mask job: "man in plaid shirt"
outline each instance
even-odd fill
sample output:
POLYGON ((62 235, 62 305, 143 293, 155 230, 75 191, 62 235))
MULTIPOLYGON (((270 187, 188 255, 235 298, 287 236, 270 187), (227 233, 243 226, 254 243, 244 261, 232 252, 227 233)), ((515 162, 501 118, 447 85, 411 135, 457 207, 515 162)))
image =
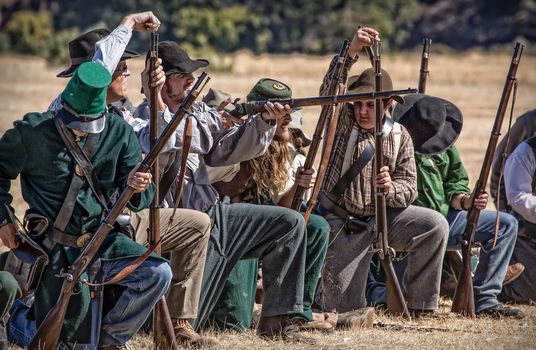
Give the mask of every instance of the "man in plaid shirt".
MULTIPOLYGON (((417 180, 412 140, 405 128, 396 122, 383 141, 385 165, 374 181, 374 160, 369 161, 366 165, 346 188, 333 208, 333 203, 329 206, 323 201, 325 217, 331 225, 330 241, 317 298, 318 302, 324 310, 335 310, 345 312, 366 306, 365 290, 370 261, 373 253, 371 249, 375 234, 369 229, 358 229, 351 221, 365 223, 370 228, 374 222, 374 185, 383 187, 386 198, 389 245, 398 251, 407 251, 409 263, 401 282, 401 287, 410 310, 415 314, 430 312, 437 309, 442 261, 448 235, 448 225, 443 216, 432 210, 410 205, 417 196, 417 180)), ((325 194, 330 193, 339 179, 361 155, 367 144, 374 145, 375 107, 374 99, 341 106, 336 135, 322 190, 325 194)), ((358 59, 357 52, 379 40, 378 32, 370 28, 362 28, 357 30, 350 45, 349 56, 341 76, 345 82, 351 67, 358 59)), ((374 92, 374 70, 369 68, 360 75, 348 78, 348 93, 374 92)), ((382 85, 384 90, 392 90, 393 86, 387 71, 382 71, 382 85)), ((336 61, 333 60, 320 89, 321 94, 325 92, 336 61)), ((388 111, 393 103, 393 99, 385 99, 383 103, 384 113, 388 111)), ((394 100, 404 101, 397 95, 394 100)))

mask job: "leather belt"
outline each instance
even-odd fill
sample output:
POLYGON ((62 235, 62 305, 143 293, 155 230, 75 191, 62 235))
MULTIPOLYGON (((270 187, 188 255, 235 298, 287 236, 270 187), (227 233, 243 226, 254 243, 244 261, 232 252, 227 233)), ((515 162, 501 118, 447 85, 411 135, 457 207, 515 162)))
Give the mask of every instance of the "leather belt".
POLYGON ((70 234, 65 233, 55 228, 52 228, 45 234, 43 244, 48 248, 53 247, 55 243, 79 249, 83 248, 92 237, 92 233, 86 232, 79 236, 75 236, 70 234))

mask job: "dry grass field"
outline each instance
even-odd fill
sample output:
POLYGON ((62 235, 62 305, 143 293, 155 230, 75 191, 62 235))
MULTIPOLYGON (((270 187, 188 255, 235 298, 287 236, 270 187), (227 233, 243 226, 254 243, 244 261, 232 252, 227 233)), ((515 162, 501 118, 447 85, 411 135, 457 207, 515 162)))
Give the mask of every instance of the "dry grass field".
MULTIPOLYGON (((522 322, 510 320, 496 321, 486 318, 471 320, 458 317, 449 313, 449 301, 442 301, 442 308, 436 317, 423 320, 408 321, 380 316, 377 320, 387 324, 402 324, 406 329, 379 328, 359 332, 353 331, 338 332, 329 336, 314 335, 325 349, 373 348, 380 349, 434 348, 439 349, 525 349, 536 348, 536 307, 523 307, 528 317, 522 322)), ((464 129, 457 143, 473 184, 476 179, 482 162, 511 58, 511 52, 492 55, 480 52, 451 55, 437 55, 432 52, 429 68, 431 72, 428 82, 428 93, 453 101, 461 110, 464 116, 464 129)), ((295 97, 313 96, 317 94, 320 81, 328 65, 330 57, 282 56, 268 56, 254 57, 246 53, 240 53, 232 57, 225 58, 233 63, 232 73, 214 73, 208 86, 226 90, 238 97, 245 96, 253 84, 261 77, 272 77, 286 82, 293 88, 295 97)), ((0 99, 2 108, 0 114, 0 136, 12 125, 12 121, 22 117, 25 112, 46 110, 50 102, 64 87, 66 80, 54 77, 63 67, 49 67, 42 59, 5 55, 0 57, 0 99)), ((420 56, 415 54, 398 54, 393 56, 386 53, 383 57, 382 67, 390 72, 396 88, 417 87, 420 56)), ((514 117, 536 107, 536 56, 526 56, 522 58, 518 74, 519 86, 514 117)), ((243 334, 225 333, 217 335, 222 341, 221 348, 232 349, 303 349, 303 345, 260 341, 251 333, 243 334)), ((132 74, 129 84, 130 96, 135 105, 141 101, 139 78, 143 61, 138 59, 128 63, 132 74)), ((311 108, 305 111, 305 129, 310 135, 314 129, 319 109, 311 108)), ((151 338, 138 335, 133 344, 136 349, 151 347, 151 338)), ((24 204, 17 195, 19 187, 17 180, 12 184, 16 207, 21 215, 24 204)), ((352 73, 356 74, 369 66, 368 60, 363 59, 354 66, 352 73)))

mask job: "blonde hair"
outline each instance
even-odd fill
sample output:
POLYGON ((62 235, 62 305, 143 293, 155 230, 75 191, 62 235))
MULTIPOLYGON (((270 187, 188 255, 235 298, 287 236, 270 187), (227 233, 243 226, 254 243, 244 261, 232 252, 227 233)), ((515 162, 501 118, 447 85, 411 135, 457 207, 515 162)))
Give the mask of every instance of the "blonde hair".
POLYGON ((252 178, 255 183, 257 196, 263 196, 269 199, 273 198, 284 190, 289 179, 288 168, 292 161, 292 156, 287 141, 279 141, 273 140, 268 149, 263 155, 249 161, 251 169, 252 178))

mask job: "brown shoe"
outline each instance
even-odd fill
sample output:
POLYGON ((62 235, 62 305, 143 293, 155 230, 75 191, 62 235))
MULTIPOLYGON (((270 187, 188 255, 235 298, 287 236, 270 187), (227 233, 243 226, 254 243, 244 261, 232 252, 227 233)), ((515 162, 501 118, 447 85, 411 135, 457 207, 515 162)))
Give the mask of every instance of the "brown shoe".
POLYGON ((374 308, 370 307, 366 307, 344 313, 338 314, 337 317, 336 324, 337 328, 365 329, 372 328, 375 316, 375 312, 374 308))
POLYGON ((287 315, 279 315, 277 316, 261 317, 257 329, 257 335, 263 338, 271 340, 277 340, 279 339, 292 342, 297 342, 312 345, 318 345, 318 343, 315 339, 301 335, 298 330, 298 329, 290 320, 287 315))
POLYGON ((518 262, 511 265, 509 265, 503 282, 503 286, 504 286, 512 282, 522 274, 525 269, 525 266, 521 263, 518 262))
POLYGON ((173 320, 174 326, 174 331, 177 345, 187 347, 195 348, 208 347, 212 347, 218 345, 219 343, 217 339, 213 337, 199 335, 193 328, 188 320, 182 319, 173 320))
POLYGON ((325 320, 315 320, 309 321, 305 319, 301 318, 293 318, 291 321, 293 325, 297 327, 298 331, 319 331, 325 334, 334 333, 334 327, 330 323, 325 320))

